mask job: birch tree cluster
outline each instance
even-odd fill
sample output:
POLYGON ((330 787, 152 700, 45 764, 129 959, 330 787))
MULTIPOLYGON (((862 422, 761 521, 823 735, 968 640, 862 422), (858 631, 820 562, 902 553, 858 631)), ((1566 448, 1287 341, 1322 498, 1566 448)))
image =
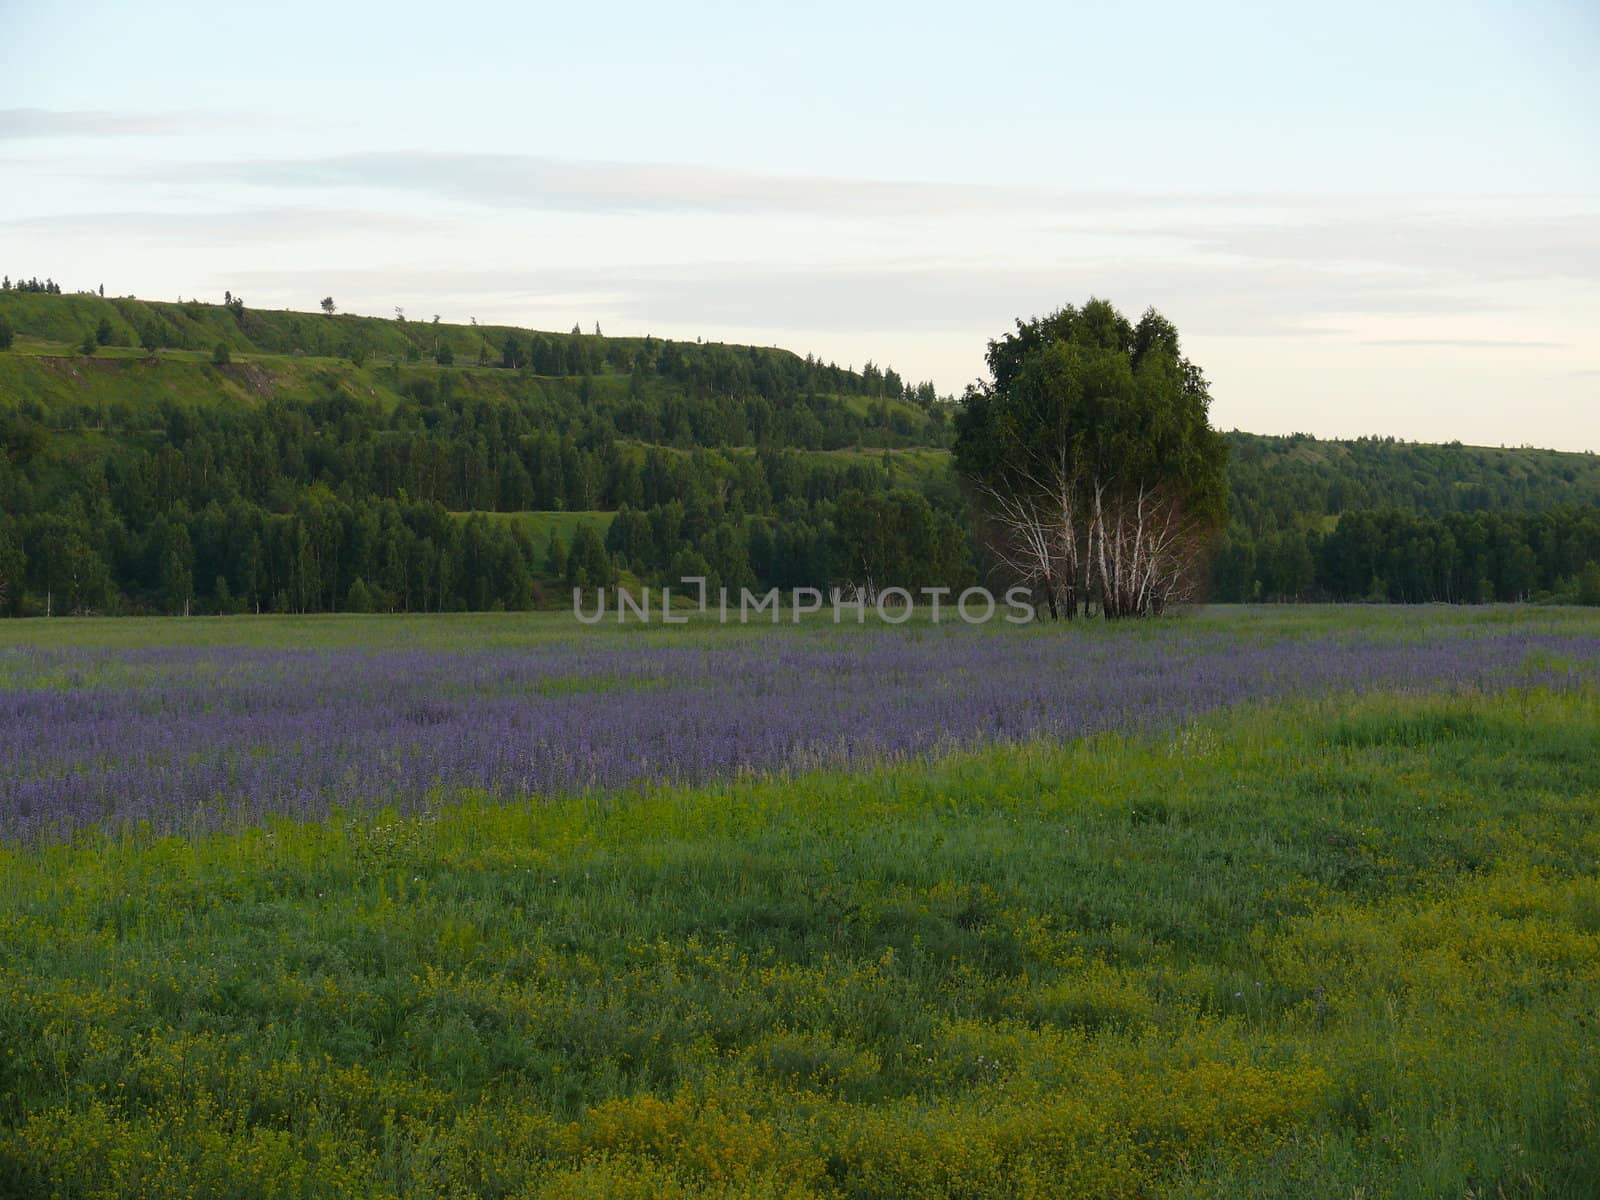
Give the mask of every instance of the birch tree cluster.
POLYGON ((1226 441, 1208 424, 1209 392, 1202 372, 1182 354, 1176 328, 1152 308, 1132 324, 1107 301, 1092 299, 1080 308, 1070 306, 1024 323, 988 346, 989 379, 968 389, 956 418, 955 462, 972 491, 989 554, 1003 574, 1034 588, 1053 618, 1093 614, 1111 618, 1154 615, 1194 596, 1204 577, 1205 559, 1227 516, 1226 441))

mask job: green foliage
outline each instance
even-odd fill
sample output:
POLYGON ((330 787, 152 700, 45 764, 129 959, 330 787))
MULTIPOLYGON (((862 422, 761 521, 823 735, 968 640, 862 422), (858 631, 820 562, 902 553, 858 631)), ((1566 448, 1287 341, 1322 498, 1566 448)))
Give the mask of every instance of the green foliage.
MULTIPOLYGON (((50 442, 49 428, 25 413, 15 410, 0 410, 0 449, 9 465, 25 467, 41 454, 50 442)), ((6 506, 0 504, 0 511, 5 511, 6 506)))
POLYGON ((1463 512, 1535 512, 1563 506, 1600 504, 1600 455, 1534 449, 1425 444, 1376 437, 1339 441, 1318 439, 1304 434, 1275 438, 1235 431, 1225 435, 1229 443, 1230 504, 1234 528, 1255 535, 1300 523, 1322 529, 1325 519, 1350 511, 1395 509, 1431 518, 1463 512))
POLYGON ((8 519, 0 513, 0 615, 15 615, 20 611, 26 568, 26 557, 8 519))
POLYGON ((1068 306, 1045 317, 1017 323, 1016 331, 988 344, 989 383, 968 389, 955 418, 955 468, 975 487, 993 530, 993 554, 1017 581, 1042 588, 1052 613, 1071 616, 1092 603, 1106 616, 1150 615, 1189 592, 1195 559, 1227 517, 1227 442, 1208 425, 1209 392, 1201 371, 1181 353, 1176 329, 1151 308, 1134 326, 1106 301, 1092 299, 1080 309, 1068 306))
POLYGON ((1152 309, 1134 326, 1106 301, 1092 299, 1079 310, 1069 305, 1044 318, 1017 322, 1017 331, 989 344, 990 384, 984 391, 968 393, 957 416, 954 452, 957 468, 976 481, 1017 486, 1017 472, 1036 473, 1041 448, 1046 460, 1063 450, 1084 478, 1120 488, 1175 486, 1188 513, 1214 523, 1227 512, 1226 443, 1208 425, 1209 393, 1199 369, 1181 354, 1176 329, 1152 309))
MULTIPOLYGON (((183 345, 204 329, 211 351, 168 350, 159 366, 111 351, 96 371, 65 371, 59 358, 29 354, 0 361, 0 426, 14 470, 0 475, 0 496, 30 562, 40 561, 50 513, 63 516, 111 584, 87 609, 172 612, 190 598, 204 612, 236 605, 280 611, 337 610, 360 577, 379 609, 524 608, 535 599, 553 528, 571 548, 581 520, 594 526, 576 571, 593 580, 671 581, 686 555, 709 572, 712 586, 826 586, 860 560, 860 522, 839 519, 861 498, 901 489, 884 518, 913 521, 919 550, 943 577, 969 577, 974 569, 960 529, 964 509, 937 449, 802 451, 782 447, 788 432, 818 444, 847 444, 866 430, 865 419, 818 384, 885 388, 882 372, 869 381, 775 352, 694 346, 692 353, 646 339, 611 344, 585 335, 577 358, 545 334, 520 342, 530 367, 600 369, 620 356, 628 374, 570 375, 381 364, 357 372, 348 361, 255 353, 235 370, 216 372, 205 365, 296 314, 151 304, 132 314, 183 345), (185 527, 192 549, 187 590, 180 569, 151 548, 162 516, 185 527), (605 545, 615 513, 631 511, 627 545, 605 545)), ((359 351, 369 329, 443 338, 437 328, 340 316, 329 323, 359 351)), ((19 611, 60 611, 37 572, 27 582, 19 611)), ((58 298, 28 295, 22 311, 48 305, 58 298)), ((566 582, 566 559, 545 578, 566 582)))
MULTIPOLYGON (((451 362, 501 362, 507 339, 516 339, 526 369, 542 381, 591 377, 590 387, 623 437, 667 446, 785 445, 814 449, 840 449, 859 445, 942 446, 944 407, 927 384, 914 388, 894 372, 871 366, 858 373, 775 349, 552 333, 487 326, 395 321, 346 315, 332 319, 307 313, 245 309, 239 303, 213 305, 12 292, 0 292, 0 313, 17 331, 58 346, 78 344, 84 329, 109 320, 117 346, 145 345, 146 333, 162 348, 209 353, 219 340, 264 362, 274 376, 290 376, 285 394, 299 395, 297 359, 342 358, 359 349, 368 361, 421 361, 448 345, 451 362)), ((492 370, 474 381, 475 391, 523 398, 532 390, 532 381, 505 380, 492 370)))
POLYGON ((11 350, 15 337, 15 331, 4 315, 0 313, 0 351, 11 350))
MULTIPOLYGON (((1331 702, 1232 714, 1157 736, 976 751, 927 764, 501 806, 444 803, 430 814, 278 824, 200 839, 110 837, 42 850, 8 849, 0 879, 0 1027, 8 1032, 0 1115, 0 1193, 65 1195, 847 1197, 1466 1195, 1587 1196, 1599 1169, 1600 1072, 1588 1027, 1600 978, 1600 883, 1593 854, 1600 706, 1593 695, 1517 694, 1331 702)), ((525 622, 322 620, 270 633, 406 645, 527 638, 525 622)), ((149 645, 154 624, 84 624, 82 637, 149 645)), ((185 638, 258 638, 264 622, 208 622, 185 638)))
POLYGON ((24 530, 23 551, 27 570, 23 580, 30 590, 44 599, 43 610, 56 615, 90 614, 103 612, 113 607, 115 596, 109 567, 101 553, 86 534, 81 523, 64 514, 48 514, 34 519, 24 530))
POLYGON ((927 586, 961 587, 975 581, 965 532, 948 514, 936 511, 922 494, 898 488, 887 492, 848 491, 840 496, 836 518, 840 562, 853 580, 869 581, 878 588, 901 587, 914 590, 927 586))
POLYGON ((528 356, 521 340, 514 332, 506 335, 502 350, 502 366, 508 369, 515 369, 528 365, 528 356))
POLYGON ((549 577, 566 579, 568 554, 565 543, 557 529, 551 528, 545 551, 545 572, 549 577))
POLYGON ((231 355, 228 347, 225 342, 218 342, 213 350, 211 362, 215 365, 228 365, 231 361, 231 355))
POLYGON ((1330 532, 1292 526, 1254 538, 1233 528, 1223 543, 1214 569, 1214 598, 1229 601, 1319 599, 1399 603, 1520 601, 1562 595, 1592 559, 1600 559, 1600 506, 1556 508, 1536 513, 1451 513, 1436 519, 1395 511, 1344 513, 1330 532))
MULTIPOLYGON (((888 522, 943 532, 925 543, 927 576, 995 579, 980 547, 956 544, 949 531, 972 523, 946 453, 946 406, 932 392, 870 362, 857 373, 775 350, 257 310, 230 296, 223 306, 67 295, 47 281, 0 293, 0 322, 25 336, 0 362, 0 436, 9 470, 0 470, 0 499, 21 545, 36 544, 35 517, 66 513, 113 582, 99 609, 164 611, 159 572, 140 547, 162 505, 191 527, 198 601, 207 607, 220 577, 236 601, 269 608, 276 593, 306 596, 311 607, 337 608, 358 573, 385 607, 467 603, 453 556, 430 532, 431 554, 452 557, 446 586, 405 584, 366 555, 360 531, 392 504, 492 513, 528 538, 523 565, 540 575, 553 522, 570 547, 577 513, 589 514, 617 569, 645 583, 670 580, 678 556, 694 557, 716 576, 782 588, 897 578, 921 557, 881 535, 888 522), (335 555, 268 551, 267 517, 294 514, 321 480, 344 507, 335 555), (268 590, 253 589, 220 548, 254 539, 276 559, 268 590), (479 356, 500 363, 509 339, 518 345, 518 369, 456 367, 479 356), (316 585, 290 587, 288 560, 317 563, 316 585), (219 346, 248 360, 227 373, 207 369, 219 346), (201 536, 201 516, 215 503, 226 529, 201 536), (896 488, 917 494, 931 508, 931 526, 916 503, 888 499, 896 488), (99 361, 74 366, 62 355, 90 350, 99 361), (625 507, 632 516, 613 536, 612 518, 625 507)), ((1591 506, 1600 505, 1600 456, 1534 450, 1265 437, 1228 434, 1231 523, 1212 560, 1212 599, 1504 600, 1576 597, 1582 567, 1596 557, 1591 506)), ((1163 322, 1136 324, 1088 306, 1067 324, 1090 358, 1121 345, 1153 362, 1164 358, 1163 322)), ((1048 322, 1034 322, 995 344, 999 375, 1015 381, 1048 344, 1048 322)), ((42 611, 47 598, 29 583, 20 611, 42 611)), ((500 579, 489 590, 506 597, 514 585, 500 579)))
POLYGON ((1465 601, 1511 600, 1557 592, 1600 547, 1594 542, 1593 515, 1600 507, 1600 455, 1537 450, 1415 444, 1377 438, 1327 442, 1304 435, 1276 438, 1229 433, 1232 520, 1213 571, 1213 598, 1227 600, 1315 598, 1340 600, 1465 601), (1313 575, 1284 575, 1284 547, 1299 542, 1314 561, 1313 575))
POLYGON ((1587 606, 1600 606, 1600 561, 1590 561, 1583 567, 1578 576, 1577 591, 1577 603, 1587 606))
POLYGON ((608 586, 614 581, 615 571, 602 539, 591 524, 584 522, 577 525, 570 551, 566 554, 565 569, 566 582, 569 587, 587 589, 608 586))

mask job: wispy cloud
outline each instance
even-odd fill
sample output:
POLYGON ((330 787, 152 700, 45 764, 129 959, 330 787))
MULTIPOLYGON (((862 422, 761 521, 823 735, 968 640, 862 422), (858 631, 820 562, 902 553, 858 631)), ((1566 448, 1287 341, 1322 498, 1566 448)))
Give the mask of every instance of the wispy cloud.
POLYGON ((162 113, 113 112, 100 110, 54 110, 24 107, 0 110, 0 139, 49 138, 93 138, 179 134, 226 127, 253 119, 240 114, 231 114, 212 111, 193 111, 162 113))
POLYGON ((421 152, 413 153, 363 153, 313 159, 204 164, 195 171, 268 187, 349 187, 445 197, 484 206, 581 212, 698 212, 752 214, 783 212, 877 216, 962 212, 1021 207, 1041 207, 1049 203, 1049 192, 982 185, 901 182, 760 173, 686 164, 601 162, 518 155, 421 152))
POLYGON ((1481 197, 1465 212, 1460 203, 1370 196, 1076 190, 979 182, 892 180, 765 172, 685 163, 626 163, 516 154, 389 150, 327 156, 149 164, 139 172, 151 184, 230 189, 258 198, 257 212, 273 208, 276 197, 341 194, 357 207, 403 207, 444 217, 458 205, 471 209, 603 217, 711 217, 758 221, 792 217, 827 224, 847 221, 869 231, 938 227, 946 232, 928 240, 992 241, 993 231, 1037 231, 1038 247, 1028 255, 1047 262, 1062 239, 1111 247, 1119 257, 1150 262, 1202 259, 1224 282, 1244 277, 1236 265, 1272 265, 1276 282, 1308 295, 1314 313, 1354 297, 1354 311, 1451 311, 1472 303, 1425 295, 1472 285, 1542 280, 1600 281, 1600 219, 1589 198, 1481 197))
POLYGON ((1552 340, 1526 340, 1483 338, 1378 338, 1362 340, 1365 345, 1412 348, 1437 347, 1459 349, 1567 349, 1572 343, 1552 340))
MULTIPOLYGON (((883 180, 759 172, 679 163, 621 163, 514 154, 384 151, 313 158, 230 161, 151 166, 152 178, 165 183, 176 177, 260 188, 262 196, 373 192, 372 204, 447 213, 440 201, 520 213, 547 212, 600 217, 725 217, 749 222, 790 216, 820 222, 852 222, 869 231, 938 228, 925 242, 990 243, 992 231, 1007 231, 1011 245, 962 279, 954 308, 965 308, 973 287, 982 292, 1017 274, 1020 231, 1038 231, 1025 256, 1035 262, 1068 261, 1112 276, 1148 276, 1153 296, 1166 295, 1202 262, 1210 289, 1265 288, 1270 296, 1237 298, 1242 307, 1264 306, 1263 321, 1281 326, 1331 312, 1402 313, 1471 311, 1484 306, 1476 286, 1554 280, 1600 283, 1600 219, 1587 202, 1545 197, 1479 197, 1477 209, 1379 197, 1072 190, 979 183, 883 180)), ((716 288, 714 263, 692 272, 700 290, 716 288)), ((835 296, 820 308, 852 310, 853 296, 835 296)), ((790 255, 776 243, 769 249, 775 265, 790 255)), ((937 279, 927 295, 945 295, 937 279)))
POLYGON ((1074 190, 987 183, 871 179, 744 170, 688 163, 630 163, 528 155, 418 151, 358 153, 312 158, 221 161, 149 168, 155 178, 199 176, 273 188, 346 187, 450 198, 488 207, 579 212, 698 213, 756 215, 777 213, 873 217, 930 216, 1009 211, 1058 216, 1075 212, 1124 212, 1134 209, 1200 209, 1261 205, 1292 208, 1326 205, 1326 200, 1308 197, 1117 190, 1074 190))
POLYGON ((0 222, 0 229, 35 235, 82 236, 88 231, 108 231, 118 236, 185 244, 266 239, 288 241, 377 234, 417 234, 442 227, 440 221, 425 215, 353 209, 287 206, 200 212, 164 211, 134 211, 54 214, 0 222))
POLYGON ((1213 252, 1281 262, 1365 263, 1432 272, 1455 277, 1499 281, 1565 278, 1600 280, 1600 213, 1528 214, 1490 219, 1447 213, 1389 211, 1342 219, 1222 228, 1176 228, 1169 232, 1191 238, 1198 245, 1213 252))

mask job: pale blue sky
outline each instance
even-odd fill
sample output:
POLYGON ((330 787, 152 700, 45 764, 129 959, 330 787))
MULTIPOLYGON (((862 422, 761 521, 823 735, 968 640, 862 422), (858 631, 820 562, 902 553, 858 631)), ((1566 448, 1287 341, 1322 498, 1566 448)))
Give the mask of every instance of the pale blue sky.
POLYGON ((1268 432, 1365 433, 1600 450, 1600 274, 1600 8, 1590 3, 1083 5, 639 5, 79 3, 0 0, 0 267, 157 297, 242 293, 250 304, 307 308, 331 291, 347 310, 486 320, 779 344, 857 365, 869 357, 953 391, 980 372, 983 344, 1017 317, 1102 294, 1132 314, 1153 304, 1174 320, 1213 381, 1217 423, 1268 432))

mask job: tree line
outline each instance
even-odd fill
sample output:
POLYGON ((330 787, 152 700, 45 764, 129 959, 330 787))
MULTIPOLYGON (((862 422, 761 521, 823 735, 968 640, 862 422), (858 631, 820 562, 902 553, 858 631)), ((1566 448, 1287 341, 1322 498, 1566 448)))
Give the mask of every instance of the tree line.
POLYGON ((958 491, 933 479, 926 488, 896 488, 881 457, 815 454, 781 446, 675 449, 631 443, 594 409, 564 410, 563 416, 454 393, 446 376, 388 411, 336 388, 310 403, 272 399, 255 408, 164 404, 154 411, 82 412, 74 427, 22 406, 0 413, 0 582, 6 612, 438 610, 528 607, 553 585, 598 586, 628 575, 643 583, 703 574, 716 586, 828 586, 841 576, 867 573, 884 582, 961 582, 975 575, 958 491), (598 513, 572 540, 536 540, 516 515, 529 511, 598 513))
POLYGON ((40 281, 36 276, 25 279, 19 278, 14 284, 8 274, 0 278, 0 291, 48 295, 62 295, 61 286, 51 278, 40 281))
MULTIPOLYGON (((0 406, 0 610, 8 613, 483 609, 538 604, 558 589, 706 577, 712 587, 947 586, 1026 583, 1054 615, 1150 615, 1184 599, 1462 601, 1592 597, 1600 568, 1600 471, 1586 455, 1224 434, 1210 428, 1206 379, 1181 350, 1176 329, 1152 309, 1134 323, 1099 299, 1024 322, 988 345, 989 377, 954 405, 870 362, 859 372, 765 348, 515 331, 327 315, 258 313, 230 291, 221 306, 59 297, 62 320, 99 315, 78 353, 113 344, 135 323, 170 322, 175 339, 217 338, 210 365, 126 359, 78 377, 114 400, 18 399, 0 406), (212 398, 218 380, 251 381, 228 348, 306 343, 305 321, 389 358, 360 367, 314 362, 293 372, 291 393, 229 404, 212 398), (954 433, 954 467, 897 465, 896 450, 942 447, 954 433), (439 364, 453 338, 493 369, 459 371, 439 364), (129 367, 165 398, 155 401, 118 390, 129 367), (552 524, 526 514, 584 514, 552 524)), ((50 298, 29 293, 21 308, 0 306, 0 349, 10 336, 5 313, 51 314, 50 298)))
POLYGON ((1377 437, 1330 443, 1304 434, 1273 438, 1230 434, 1230 523, 1213 565, 1213 596, 1226 601, 1308 599, 1414 602, 1573 598, 1587 563, 1600 557, 1592 544, 1592 515, 1600 509, 1600 458, 1590 454, 1409 443, 1377 437))
POLYGON ((1459 512, 1433 517, 1395 510, 1358 510, 1344 513, 1329 532, 1297 526, 1256 537, 1228 535, 1219 547, 1212 569, 1212 599, 1227 602, 1318 600, 1406 603, 1476 603, 1558 599, 1600 605, 1600 506, 1569 505, 1532 513, 1459 512))

